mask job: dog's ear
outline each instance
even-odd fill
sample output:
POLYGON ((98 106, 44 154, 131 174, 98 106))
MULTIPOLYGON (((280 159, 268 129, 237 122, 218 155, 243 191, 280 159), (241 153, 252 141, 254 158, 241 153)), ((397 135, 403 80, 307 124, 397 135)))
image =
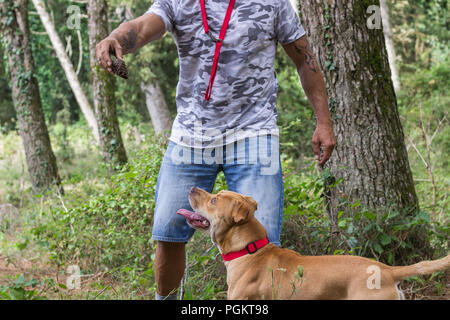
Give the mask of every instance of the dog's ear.
POLYGON ((250 207, 250 210, 254 213, 257 209, 257 205, 258 207, 257 203, 252 197, 248 196, 244 196, 245 200, 246 200, 250 207))
POLYGON ((237 203, 235 209, 232 214, 233 219, 236 224, 242 223, 248 219, 249 215, 254 213, 257 209, 257 202, 251 197, 247 196, 243 196, 243 197, 245 201, 241 201, 237 203))
POLYGON ((234 210, 232 212, 232 217, 235 223, 238 224, 242 223, 243 222, 247 219, 250 212, 249 208, 247 204, 242 202, 238 202, 240 203, 236 203, 234 210))

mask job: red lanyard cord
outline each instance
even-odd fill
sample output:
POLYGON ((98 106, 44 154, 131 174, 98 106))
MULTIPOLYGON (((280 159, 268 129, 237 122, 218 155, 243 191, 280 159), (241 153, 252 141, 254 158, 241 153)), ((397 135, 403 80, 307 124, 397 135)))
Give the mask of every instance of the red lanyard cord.
POLYGON ((209 84, 205 94, 205 98, 207 101, 210 100, 211 94, 217 71, 219 58, 222 44, 225 38, 231 16, 236 0, 230 0, 221 31, 218 39, 215 38, 211 33, 208 26, 206 10, 205 4, 205 0, 200 0, 201 6, 202 18, 205 31, 216 43, 216 45, 213 63, 209 84))

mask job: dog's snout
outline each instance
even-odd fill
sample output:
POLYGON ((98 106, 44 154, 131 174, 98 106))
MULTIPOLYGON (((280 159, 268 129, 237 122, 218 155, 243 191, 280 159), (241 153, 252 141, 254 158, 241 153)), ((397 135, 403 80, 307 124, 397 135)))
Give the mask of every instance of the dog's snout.
POLYGON ((190 191, 190 194, 194 194, 199 192, 199 191, 197 187, 193 186, 190 191))

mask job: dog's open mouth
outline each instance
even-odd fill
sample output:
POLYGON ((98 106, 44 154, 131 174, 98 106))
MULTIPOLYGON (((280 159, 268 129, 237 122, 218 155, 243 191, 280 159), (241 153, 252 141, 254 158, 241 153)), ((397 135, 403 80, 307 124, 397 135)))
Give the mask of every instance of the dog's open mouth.
POLYGON ((177 210, 177 214, 181 215, 185 217, 189 225, 190 225, 195 228, 202 229, 208 229, 210 226, 210 222, 204 217, 195 212, 184 209, 177 210))

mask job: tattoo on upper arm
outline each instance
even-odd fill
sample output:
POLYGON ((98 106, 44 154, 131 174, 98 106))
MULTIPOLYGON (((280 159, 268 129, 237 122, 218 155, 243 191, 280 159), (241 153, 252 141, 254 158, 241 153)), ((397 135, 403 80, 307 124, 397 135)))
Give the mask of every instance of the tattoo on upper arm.
POLYGON ((133 49, 135 49, 137 42, 137 34, 135 30, 133 29, 132 29, 124 36, 123 41, 123 50, 128 53, 133 51, 133 49))
POLYGON ((295 42, 294 46, 297 53, 304 56, 305 62, 311 71, 316 72, 318 71, 318 66, 315 58, 309 46, 310 45, 303 45, 296 43, 295 42))

